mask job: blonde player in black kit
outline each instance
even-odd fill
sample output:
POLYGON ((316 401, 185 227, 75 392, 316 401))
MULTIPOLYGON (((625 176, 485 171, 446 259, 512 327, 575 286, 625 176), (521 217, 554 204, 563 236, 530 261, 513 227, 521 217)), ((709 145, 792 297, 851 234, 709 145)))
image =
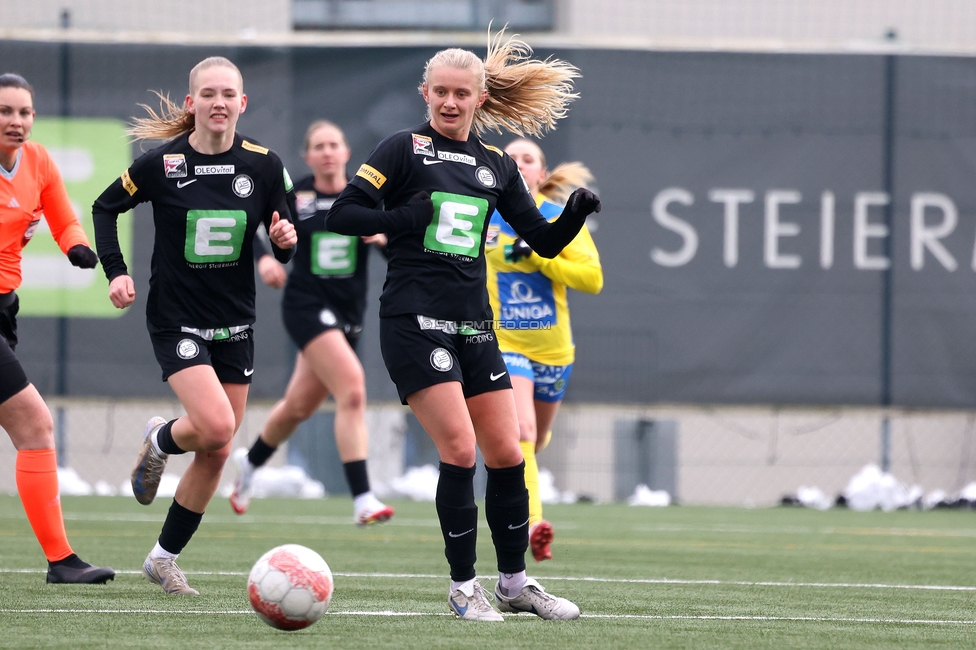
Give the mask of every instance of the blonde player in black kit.
POLYGON ((256 228, 266 225, 276 258, 287 262, 298 239, 289 217, 287 196, 292 184, 279 158, 272 151, 236 133, 236 125, 247 104, 240 70, 226 58, 212 56, 196 65, 189 74, 189 93, 182 108, 160 95, 162 117, 146 107, 151 116, 137 121, 129 133, 137 139, 170 139, 142 156, 94 202, 93 211, 97 249, 110 284, 109 296, 116 308, 125 309, 136 299, 134 285, 121 254, 117 234, 117 216, 147 200, 153 204, 155 235, 146 312, 149 334, 164 377, 186 410, 186 415, 168 422, 158 416, 149 420, 132 478, 133 491, 140 504, 153 502, 168 455, 195 452, 193 460, 182 477, 156 544, 143 564, 143 574, 169 594, 197 594, 174 561, 196 530, 217 486, 235 434, 243 417, 253 368, 254 268, 251 248, 256 228))
POLYGON ((232 457, 238 473, 230 500, 233 511, 243 515, 249 507, 254 472, 293 434, 299 424, 311 417, 330 393, 335 398, 335 441, 353 499, 354 521, 360 527, 391 519, 395 510, 379 501, 371 492, 367 471, 368 433, 365 421, 366 396, 364 370, 354 350, 362 328, 366 300, 368 258, 371 243, 384 246, 386 236, 354 237, 327 232, 324 224, 328 210, 347 182, 345 166, 351 156, 342 131, 332 122, 322 120, 311 123, 305 135, 305 161, 314 173, 296 182, 294 215, 299 241, 282 301, 282 314, 286 329, 299 351, 284 397, 275 404, 261 433, 249 449, 236 450, 232 457))
POLYGON ((579 618, 579 608, 568 600, 551 595, 525 573, 529 515, 515 404, 511 384, 495 338, 487 291, 484 249, 489 217, 496 208, 538 255, 552 258, 579 233, 587 215, 600 209, 599 198, 584 188, 572 193, 561 216, 551 224, 540 214, 513 160, 501 150, 484 144, 476 135, 487 128, 539 135, 565 115, 577 69, 563 61, 531 59, 527 44, 495 35, 484 61, 465 49, 439 51, 427 62, 420 90, 429 108, 429 121, 381 141, 334 204, 326 223, 331 231, 352 235, 388 234, 388 271, 381 303, 381 346, 384 359, 402 401, 408 404, 437 447, 441 462, 435 501, 451 575, 448 603, 452 612, 463 620, 502 621, 475 576, 478 512, 473 492, 476 446, 481 450, 488 473, 485 508, 500 574, 494 597, 501 612, 530 612, 546 619, 565 620, 579 618))

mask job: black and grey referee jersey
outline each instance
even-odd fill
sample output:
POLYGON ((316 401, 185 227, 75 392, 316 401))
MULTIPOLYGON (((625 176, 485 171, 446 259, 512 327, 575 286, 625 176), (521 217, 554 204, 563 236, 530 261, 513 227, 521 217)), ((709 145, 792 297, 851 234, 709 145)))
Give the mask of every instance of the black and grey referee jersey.
POLYGON ((576 234, 583 223, 551 225, 540 214, 512 158, 500 150, 486 144, 472 134, 466 142, 445 138, 426 123, 386 138, 375 149, 334 204, 328 220, 330 230, 352 234, 370 234, 359 227, 354 206, 374 208, 382 202, 387 211, 402 207, 419 191, 430 193, 434 208, 433 222, 424 230, 398 232, 394 223, 388 230, 388 270, 381 301, 380 317, 404 314, 419 314, 447 320, 476 320, 489 313, 484 246, 490 216, 496 209, 537 252, 548 250, 554 255, 576 234))
MULTIPOLYGON (((146 312, 150 331, 188 327, 209 329, 253 324, 255 318, 255 292, 252 250, 254 234, 260 222, 269 228, 274 210, 284 219, 290 219, 288 196, 293 186, 279 157, 267 148, 237 134, 230 150, 216 155, 201 154, 190 147, 188 133, 142 155, 94 202, 93 213, 96 243, 103 268, 109 280, 128 272, 118 243, 117 216, 143 202, 153 203, 155 234, 146 312)), ((272 245, 276 259, 287 263, 293 252, 272 245)))

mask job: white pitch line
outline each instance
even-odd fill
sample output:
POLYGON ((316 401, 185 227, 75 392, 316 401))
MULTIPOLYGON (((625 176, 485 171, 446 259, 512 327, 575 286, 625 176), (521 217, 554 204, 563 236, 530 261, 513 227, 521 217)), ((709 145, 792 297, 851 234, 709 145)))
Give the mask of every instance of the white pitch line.
MULTIPOLYGON (((246 524, 319 525, 337 525, 353 527, 355 524, 352 517, 308 516, 277 516, 212 514, 205 517, 204 522, 214 524, 246 524)), ((109 513, 71 513, 65 512, 63 516, 65 520, 76 521, 161 523, 165 518, 165 513, 152 514, 144 513, 121 514, 109 513)), ((397 517, 382 525, 387 526, 422 527, 439 527, 439 522, 435 519, 424 519, 397 517)), ((0 519, 23 519, 23 515, 0 515, 0 519)), ((487 528, 487 524, 482 522, 481 527, 487 528)))
MULTIPOLYGON (((898 619, 847 617, 758 616, 678 615, 602 614, 582 614, 580 618, 589 619, 620 620, 656 620, 660 621, 675 620, 783 622, 844 623, 917 625, 976 625, 976 620, 898 619)), ((0 609, 0 614, 125 614, 184 615, 250 615, 254 613, 250 610, 196 610, 110 609, 55 609, 0 609)), ((341 611, 327 612, 325 616, 411 617, 438 617, 453 616, 449 613, 433 612, 397 612, 389 610, 381 611, 341 611)))
MULTIPOLYGON (((732 581, 712 579, 635 578, 631 579, 578 576, 540 576, 542 580, 620 584, 677 585, 712 586, 809 588, 828 589, 871 589, 976 592, 976 586, 952 585, 924 585, 869 583, 829 583, 774 581, 732 581)), ((443 575, 431 574, 343 572, 334 572, 333 576, 354 578, 445 579, 443 575)), ((185 575, 206 576, 226 576, 243 577, 248 576, 250 572, 240 571, 204 571, 184 570, 185 575)), ((22 569, 0 568, 0 573, 33 574, 47 573, 42 569, 22 569)), ((140 570, 120 570, 115 572, 120 575, 143 575, 140 570)), ((498 578, 493 575, 479 576, 479 580, 488 581, 498 578)))

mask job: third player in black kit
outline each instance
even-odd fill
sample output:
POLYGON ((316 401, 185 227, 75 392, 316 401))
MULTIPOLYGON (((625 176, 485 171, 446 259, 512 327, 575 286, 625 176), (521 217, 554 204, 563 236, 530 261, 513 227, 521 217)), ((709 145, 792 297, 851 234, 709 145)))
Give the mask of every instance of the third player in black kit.
POLYGON ((311 417, 330 394, 335 398, 334 433, 346 480, 353 498, 354 522, 363 526, 390 519, 394 509, 380 502, 372 493, 367 472, 368 432, 365 421, 366 396, 364 370, 354 351, 362 326, 366 295, 369 243, 386 244, 383 233, 366 238, 330 233, 325 226, 326 214, 347 182, 345 169, 350 153, 341 129, 327 121, 316 121, 308 128, 305 139, 305 160, 314 174, 297 182, 293 209, 299 241, 282 302, 282 314, 286 329, 298 349, 294 369, 283 398, 275 404, 259 436, 249 450, 239 449, 232 456, 239 473, 229 503, 239 515, 248 510, 254 473, 290 437, 300 423, 311 417))
POLYGON ((169 594, 196 595, 175 561, 196 530, 215 491, 235 433, 243 418, 253 369, 253 324, 255 320, 255 294, 252 244, 257 227, 266 226, 277 258, 287 262, 298 237, 290 221, 287 196, 292 184, 279 158, 267 148, 236 134, 236 123, 248 104, 240 71, 227 59, 212 56, 193 67, 183 108, 163 97, 163 118, 152 112, 128 131, 138 139, 169 139, 167 143, 141 156, 94 202, 93 215, 98 252, 110 284, 109 296, 116 308, 126 308, 135 301, 135 289, 117 241, 117 216, 141 203, 152 202, 155 234, 146 313, 149 332, 163 376, 186 409, 186 415, 168 422, 159 416, 149 419, 132 478, 133 493, 141 504, 153 502, 168 455, 194 452, 193 459, 180 481, 157 542, 143 564, 143 574, 169 594))
POLYGON ((381 141, 335 204, 326 224, 333 231, 353 235, 388 234, 388 271, 381 302, 381 347, 385 363, 404 403, 408 404, 437 447, 441 462, 435 501, 451 575, 447 604, 461 620, 503 621, 485 596, 475 572, 478 511, 473 492, 476 446, 481 449, 487 471, 485 510, 500 573, 494 597, 501 612, 530 612, 547 619, 563 620, 579 618, 579 608, 569 600, 551 595, 525 573, 529 515, 514 396, 495 336, 487 294, 484 249, 489 218, 496 209, 538 254, 552 258, 579 233, 587 215, 600 208, 599 199, 587 190, 576 190, 559 219, 549 224, 541 214, 509 155, 482 142, 477 134, 486 127, 539 134, 564 115, 576 70, 565 62, 529 60, 527 44, 498 37, 490 44, 485 62, 466 49, 441 50, 426 65, 421 91, 429 109, 430 121, 381 141))

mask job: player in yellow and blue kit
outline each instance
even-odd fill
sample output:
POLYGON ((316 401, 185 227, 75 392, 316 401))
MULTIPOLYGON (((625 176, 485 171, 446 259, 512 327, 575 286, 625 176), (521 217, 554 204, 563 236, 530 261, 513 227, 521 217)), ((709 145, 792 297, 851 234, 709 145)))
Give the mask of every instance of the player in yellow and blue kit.
MULTIPOLYGON (((575 357, 567 299, 567 287, 596 295, 603 287, 603 276, 598 251, 587 229, 583 228, 556 258, 546 259, 536 254, 496 212, 490 222, 486 245, 489 296, 495 318, 499 345, 513 384, 520 431, 520 442, 525 460, 525 483, 529 492, 530 545, 535 561, 551 559, 552 525, 543 519, 537 466, 535 455, 545 447, 551 434, 550 427, 565 393, 575 357)), ((543 152, 534 142, 519 138, 504 149, 516 162, 543 216, 552 221, 564 209, 557 202, 565 200, 571 190, 594 180, 589 171, 580 163, 564 163, 548 173, 543 152)))

